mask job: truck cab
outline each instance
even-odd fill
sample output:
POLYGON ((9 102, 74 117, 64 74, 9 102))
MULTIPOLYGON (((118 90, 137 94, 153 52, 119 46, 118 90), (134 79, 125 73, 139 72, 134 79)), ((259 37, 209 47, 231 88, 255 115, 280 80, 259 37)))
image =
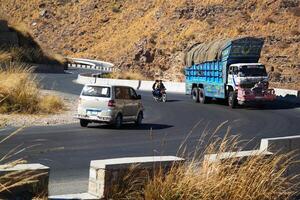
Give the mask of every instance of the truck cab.
POLYGON ((273 89, 269 89, 269 82, 268 75, 266 69, 264 65, 260 63, 236 63, 238 64, 233 64, 229 66, 227 80, 228 102, 231 107, 237 104, 241 104, 241 105, 249 103, 258 103, 268 101, 272 101, 276 99, 275 93, 273 89), (228 93, 233 92, 230 94, 228 93))

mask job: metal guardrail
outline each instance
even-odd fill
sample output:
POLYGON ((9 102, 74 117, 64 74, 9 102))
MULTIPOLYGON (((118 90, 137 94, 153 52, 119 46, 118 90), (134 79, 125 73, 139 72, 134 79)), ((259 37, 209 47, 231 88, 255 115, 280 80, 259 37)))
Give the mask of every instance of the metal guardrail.
POLYGON ((90 69, 98 70, 102 72, 107 72, 107 73, 115 71, 114 70, 114 65, 111 63, 102 61, 86 59, 74 58, 67 58, 69 62, 68 63, 68 67, 73 67, 77 68, 90 69))

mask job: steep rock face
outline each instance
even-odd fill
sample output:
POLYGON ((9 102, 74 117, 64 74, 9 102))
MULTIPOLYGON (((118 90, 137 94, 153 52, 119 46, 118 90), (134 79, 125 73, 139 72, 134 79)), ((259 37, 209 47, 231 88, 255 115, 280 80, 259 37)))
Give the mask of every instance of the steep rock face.
POLYGON ((218 0, 174 0, 170 1, 160 0, 67 0, 54 0, 44 1, 28 0, 25 5, 22 0, 9 1, 0 0, 0 13, 6 13, 4 17, 9 18, 12 23, 22 22, 29 26, 35 39, 44 47, 65 55, 106 60, 114 63, 123 70, 130 69, 141 71, 145 76, 154 77, 159 76, 165 79, 174 80, 184 80, 183 70, 184 66, 182 59, 185 51, 195 44, 221 39, 234 38, 240 36, 250 36, 261 37, 265 39, 265 46, 262 53, 261 62, 265 63, 269 69, 274 68, 271 78, 276 83, 290 87, 299 88, 300 76, 300 52, 299 48, 300 36, 300 15, 299 0, 218 0))

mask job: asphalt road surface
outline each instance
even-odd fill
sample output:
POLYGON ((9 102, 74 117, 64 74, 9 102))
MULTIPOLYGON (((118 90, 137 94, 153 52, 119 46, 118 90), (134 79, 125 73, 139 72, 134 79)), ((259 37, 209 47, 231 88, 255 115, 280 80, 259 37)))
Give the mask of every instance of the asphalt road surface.
MULTIPOLYGON (((16 146, 20 145, 19 149, 26 148, 14 158, 22 157, 33 163, 41 163, 51 168, 50 177, 50 195, 83 192, 87 192, 89 165, 91 160, 133 156, 166 155, 176 155, 179 147, 189 134, 186 144, 190 153, 203 133, 210 135, 221 123, 226 122, 216 135, 223 136, 229 127, 232 134, 239 134, 244 141, 253 140, 246 148, 253 148, 258 145, 261 138, 296 135, 300 133, 300 110, 299 106, 287 103, 279 102, 268 106, 263 109, 248 108, 230 109, 226 106, 218 103, 205 105, 196 104, 187 96, 180 94, 168 94, 169 101, 165 103, 154 102, 150 92, 140 92, 145 108, 145 117, 144 124, 138 128, 130 124, 126 125, 120 130, 115 130, 108 126, 92 125, 87 128, 83 128, 77 123, 69 125, 37 127, 28 127, 4 143, 0 145, 0 154, 3 155, 16 146)), ((69 70, 73 74, 38 74, 45 89, 51 89, 73 94, 79 94, 82 86, 72 82, 82 70, 69 70)), ((16 128, 7 128, 0 131, 0 138, 4 137, 16 128)))

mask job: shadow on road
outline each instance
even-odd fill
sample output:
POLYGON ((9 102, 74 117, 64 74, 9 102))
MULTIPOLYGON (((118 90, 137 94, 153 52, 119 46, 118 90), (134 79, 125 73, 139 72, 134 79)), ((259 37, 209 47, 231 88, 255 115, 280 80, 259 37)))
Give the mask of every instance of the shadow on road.
MULTIPOLYGON (((243 105, 242 106, 240 105, 236 108, 238 109, 257 110, 280 110, 289 109, 300 108, 300 101, 296 99, 284 98, 280 98, 280 96, 276 101, 272 102, 267 102, 263 104, 243 105)), ((227 105, 226 101, 217 100, 212 102, 213 104, 224 105, 222 106, 227 106, 227 105)))
POLYGON ((180 100, 167 100, 167 103, 178 102, 182 100, 180 100))
MULTIPOLYGON (((139 126, 134 125, 136 124, 131 124, 127 123, 129 124, 123 124, 123 125, 120 130, 151 130, 156 130, 167 129, 173 127, 172 125, 159 124, 145 123, 139 126)), ((111 125, 98 125, 94 126, 89 126, 89 128, 93 128, 108 129, 113 129, 115 128, 111 125)))
POLYGON ((300 107, 300 103, 294 102, 289 102, 284 100, 280 100, 280 99, 274 102, 270 103, 267 103, 263 105, 254 106, 246 108, 248 109, 257 110, 278 110, 291 109, 298 108, 300 107))

